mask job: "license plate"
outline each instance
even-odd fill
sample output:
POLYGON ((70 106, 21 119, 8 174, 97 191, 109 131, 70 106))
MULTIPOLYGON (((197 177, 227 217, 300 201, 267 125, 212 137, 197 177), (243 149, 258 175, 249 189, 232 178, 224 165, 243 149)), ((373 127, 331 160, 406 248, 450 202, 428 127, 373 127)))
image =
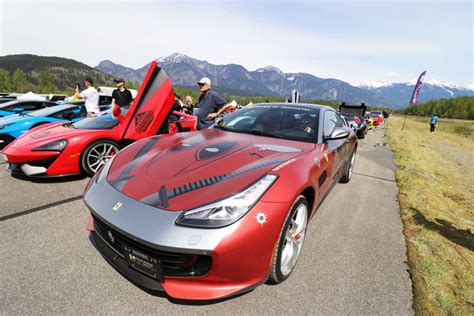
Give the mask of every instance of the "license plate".
POLYGON ((123 248, 125 252, 125 256, 129 266, 155 279, 159 280, 163 280, 163 274, 161 264, 159 260, 135 249, 129 246, 124 246, 123 248))

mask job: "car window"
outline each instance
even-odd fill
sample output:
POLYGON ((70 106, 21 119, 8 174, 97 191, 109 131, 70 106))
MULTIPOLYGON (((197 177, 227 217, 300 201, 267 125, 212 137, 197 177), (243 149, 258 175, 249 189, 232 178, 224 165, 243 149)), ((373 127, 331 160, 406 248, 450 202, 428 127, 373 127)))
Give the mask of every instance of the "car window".
MULTIPOLYGON (((112 109, 105 111, 101 112, 95 116, 90 118, 89 118, 76 122, 70 126, 73 128, 82 129, 94 129, 98 130, 105 129, 111 129, 119 124, 119 119, 112 117, 112 109)), ((122 115, 125 115, 128 110, 127 108, 122 108, 122 115)))
POLYGON ((77 118, 81 117, 85 117, 87 112, 82 111, 81 112, 79 107, 74 107, 76 108, 69 108, 54 114, 50 116, 59 119, 71 120, 77 118))
POLYGON ((324 115, 323 128, 323 135, 326 136, 330 136, 333 132, 336 127, 336 126, 341 125, 338 127, 342 127, 344 124, 341 119, 335 112, 331 111, 326 111, 324 115))

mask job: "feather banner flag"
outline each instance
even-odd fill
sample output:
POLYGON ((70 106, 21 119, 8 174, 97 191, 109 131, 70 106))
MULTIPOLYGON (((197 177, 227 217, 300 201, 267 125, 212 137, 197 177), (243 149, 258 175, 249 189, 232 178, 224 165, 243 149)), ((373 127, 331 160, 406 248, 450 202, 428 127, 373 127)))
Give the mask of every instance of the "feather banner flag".
POLYGON ((426 71, 425 71, 421 73, 415 86, 411 99, 409 104, 415 104, 418 102, 418 98, 422 83, 426 74, 426 71))

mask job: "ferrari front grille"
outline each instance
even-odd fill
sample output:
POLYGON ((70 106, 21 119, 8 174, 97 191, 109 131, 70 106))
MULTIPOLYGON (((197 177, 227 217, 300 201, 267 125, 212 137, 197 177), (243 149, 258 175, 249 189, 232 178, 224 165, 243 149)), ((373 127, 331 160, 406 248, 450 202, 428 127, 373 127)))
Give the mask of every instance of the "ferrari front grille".
POLYGON ((133 240, 125 236, 109 226, 95 216, 93 216, 94 219, 95 231, 116 253, 123 257, 125 256, 125 252, 124 247, 131 247, 148 256, 155 258, 160 261, 163 271, 164 276, 195 277, 204 275, 210 270, 212 262, 212 257, 207 255, 198 255, 157 250, 144 245, 133 240))

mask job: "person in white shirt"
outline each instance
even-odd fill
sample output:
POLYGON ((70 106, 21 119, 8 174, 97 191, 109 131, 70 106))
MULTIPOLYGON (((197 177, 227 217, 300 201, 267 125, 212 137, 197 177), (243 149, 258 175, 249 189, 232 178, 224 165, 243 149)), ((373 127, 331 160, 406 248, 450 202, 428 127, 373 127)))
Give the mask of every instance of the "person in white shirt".
POLYGON ((92 116, 99 113, 100 112, 99 103, 99 94, 97 90, 93 87, 93 80, 89 78, 86 78, 84 82, 86 89, 81 92, 79 91, 79 87, 76 87, 76 90, 75 97, 80 99, 84 99, 88 117, 92 116))

